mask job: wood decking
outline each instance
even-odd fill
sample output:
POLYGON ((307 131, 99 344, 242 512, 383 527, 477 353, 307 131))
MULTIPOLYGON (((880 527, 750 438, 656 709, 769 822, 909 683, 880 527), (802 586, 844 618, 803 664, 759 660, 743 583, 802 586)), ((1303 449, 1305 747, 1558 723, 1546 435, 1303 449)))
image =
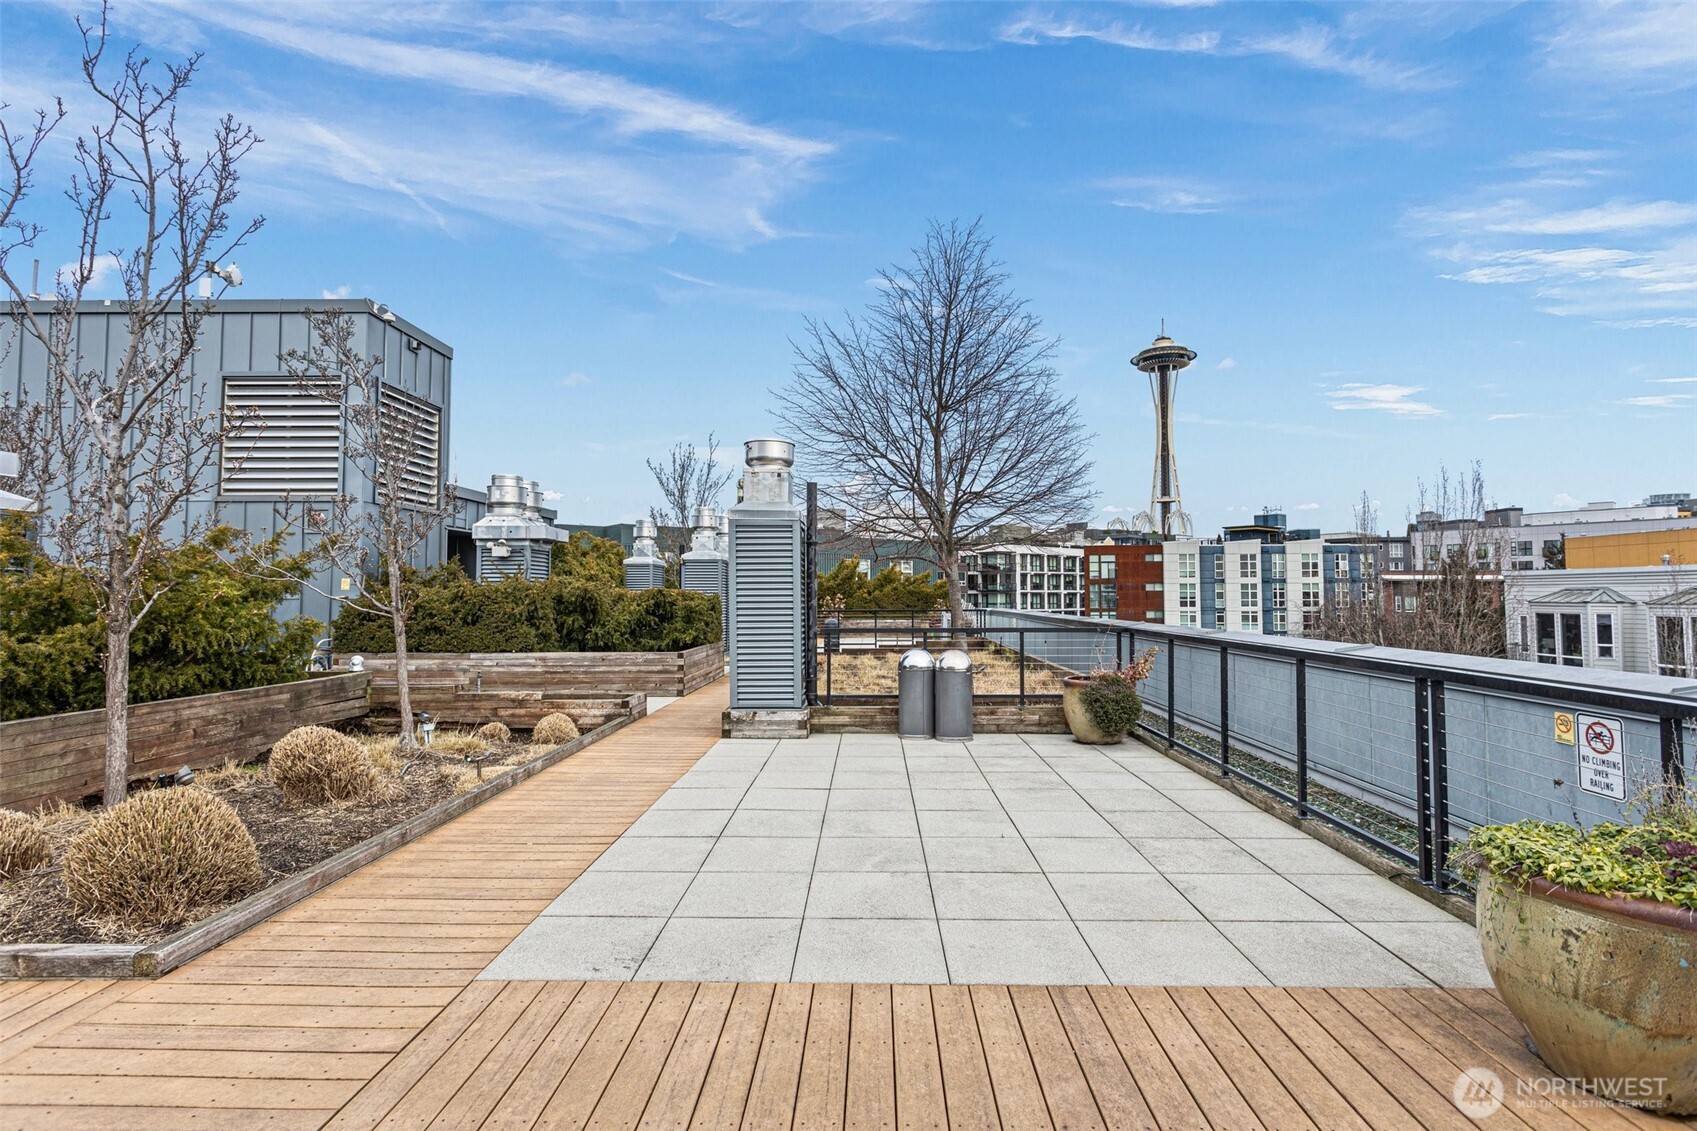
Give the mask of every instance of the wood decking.
POLYGON ((673 704, 156 982, 0 982, 0 1128, 493 1127, 1269 1127, 1469 1127, 1449 1096, 1462 1068, 1491 1067, 1506 1082, 1509 1106, 1483 1123, 1507 1128, 1650 1127, 1675 1125, 1620 1106, 1518 1100, 1516 1080, 1548 1084, 1548 1071, 1521 1045, 1518 1026, 1488 991, 1428 991, 476 981, 483 966, 716 740, 723 684, 673 704))

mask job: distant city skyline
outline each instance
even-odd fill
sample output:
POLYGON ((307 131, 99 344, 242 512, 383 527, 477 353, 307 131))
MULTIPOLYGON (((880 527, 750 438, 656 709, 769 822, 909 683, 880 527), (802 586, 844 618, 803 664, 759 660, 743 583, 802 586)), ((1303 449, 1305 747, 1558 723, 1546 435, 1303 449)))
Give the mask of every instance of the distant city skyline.
MULTIPOLYGON (((115 2, 114 35, 161 61, 207 53, 184 107, 191 140, 229 111, 266 139, 247 165, 238 213, 264 212, 268 225, 240 256, 244 299, 370 296, 455 349, 451 475, 472 488, 505 471, 540 480, 564 521, 610 523, 644 516, 657 495, 643 460, 715 432, 733 464, 744 438, 774 433, 767 390, 783 385, 806 317, 837 322, 869 301, 876 269, 906 258, 930 218, 982 217, 1016 289, 1061 341, 1055 365, 1093 428, 1098 525, 1146 509, 1155 432, 1146 383, 1128 361, 1165 327, 1199 355, 1178 386, 1175 442, 1187 509, 1202 535, 1275 505, 1297 526, 1347 530, 1363 489, 1379 504, 1381 528, 1401 529, 1422 481, 1480 460, 1493 503, 1541 510, 1697 488, 1696 5, 646 5, 625 8, 534 4, 187 4, 115 2)), ((37 248, 46 275, 74 257, 74 226, 64 199, 72 137, 94 117, 77 77, 75 15, 98 7, 68 0, 5 5, 0 97, 11 128, 59 95, 70 113, 43 164, 27 216, 48 228, 37 248)))

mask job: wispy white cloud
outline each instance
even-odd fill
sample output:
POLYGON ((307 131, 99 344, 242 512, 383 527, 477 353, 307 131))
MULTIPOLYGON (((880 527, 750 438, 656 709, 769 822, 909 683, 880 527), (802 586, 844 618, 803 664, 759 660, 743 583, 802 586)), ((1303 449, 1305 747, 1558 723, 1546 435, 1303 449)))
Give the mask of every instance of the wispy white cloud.
POLYGON ((1167 214, 1204 214, 1219 211, 1229 199, 1221 190, 1207 183, 1174 176, 1128 176, 1101 179, 1095 186, 1110 193, 1111 202, 1114 206, 1167 214))
POLYGON ((1233 357, 1226 357, 1217 363, 1216 368, 1223 370, 1228 370, 1236 367, 1237 363, 1233 357))
POLYGON ((1697 203, 1664 200, 1640 201, 1617 199, 1593 207, 1563 211, 1549 211, 1525 200, 1507 200, 1474 209, 1413 209, 1409 219, 1437 230, 1463 229, 1493 233, 1537 235, 1587 235, 1674 229, 1697 222, 1697 203))
POLYGON ((1657 3, 1633 2, 1593 3, 1548 9, 1561 15, 1557 28, 1544 39, 1546 64, 1564 76, 1580 78, 1587 86, 1630 87, 1652 90, 1673 90, 1697 84, 1697 6, 1683 0, 1657 3))
POLYGON ((571 372, 559 379, 559 384, 566 387, 578 387, 590 384, 593 379, 588 375, 578 372, 571 372))
POLYGON ((1401 416, 1433 416, 1442 414, 1442 410, 1429 403, 1413 399, 1415 395, 1424 391, 1423 387, 1385 384, 1349 383, 1327 390, 1325 394, 1334 410, 1347 411, 1375 411, 1401 416))
POLYGON ((1212 31, 1173 36, 1163 36, 1149 31, 1140 25, 1111 21, 1064 19, 1032 13, 1011 20, 1000 29, 1000 37, 1004 42, 1027 45, 1039 45, 1046 42, 1088 39, 1130 49, 1161 52, 1212 53, 1220 46, 1220 34, 1212 31))
POLYGON ((1656 378, 1650 379, 1650 383, 1665 384, 1678 384, 1697 383, 1697 376, 1692 377, 1656 378))
POLYGON ((773 288, 755 287, 718 281, 663 267, 660 272, 684 286, 658 286, 655 291, 663 300, 673 303, 687 303, 707 299, 732 305, 753 307, 761 309, 802 312, 808 312, 832 309, 832 304, 824 299, 773 288))
POLYGON ((350 284, 343 284, 334 288, 328 288, 321 290, 321 298, 328 300, 340 300, 349 298, 352 294, 352 288, 350 284))
POLYGON ((1662 408, 1687 408, 1697 406, 1697 394, 1688 394, 1678 393, 1634 396, 1622 399, 1620 404, 1637 407, 1662 408))
POLYGON ((1530 412, 1510 412, 1506 413, 1495 413, 1489 414, 1486 418, 1488 422, 1492 422, 1525 419, 1533 418, 1538 415, 1530 412))
POLYGON ((1298 504, 1294 509, 1298 511, 1315 511, 1321 509, 1321 505, 1317 502, 1309 502, 1298 504))

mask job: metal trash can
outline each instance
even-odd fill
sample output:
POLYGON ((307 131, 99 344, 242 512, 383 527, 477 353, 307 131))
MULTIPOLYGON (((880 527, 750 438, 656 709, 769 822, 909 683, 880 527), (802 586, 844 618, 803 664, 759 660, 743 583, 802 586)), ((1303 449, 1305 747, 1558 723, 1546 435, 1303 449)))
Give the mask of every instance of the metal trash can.
POLYGON ((932 654, 922 648, 914 648, 903 653, 898 662, 898 736, 909 738, 927 738, 932 736, 935 664, 932 654))
POLYGON ((841 654, 842 621, 834 617, 826 619, 823 623, 823 632, 824 648, 827 653, 841 654))
POLYGON ((942 653, 936 660, 935 687, 935 714, 933 737, 939 739, 968 740, 973 737, 972 711, 973 701, 973 663, 968 653, 957 648, 942 653))

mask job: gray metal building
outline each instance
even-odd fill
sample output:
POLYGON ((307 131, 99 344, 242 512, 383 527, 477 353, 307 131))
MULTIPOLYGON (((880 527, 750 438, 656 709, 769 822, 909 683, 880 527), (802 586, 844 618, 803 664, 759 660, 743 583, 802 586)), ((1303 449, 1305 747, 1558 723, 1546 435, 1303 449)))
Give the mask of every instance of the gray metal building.
MULTIPOLYGON (((187 522, 216 510, 221 521, 263 537, 278 529, 282 503, 343 493, 374 504, 373 484, 342 453, 337 409, 302 394, 287 376, 281 357, 289 350, 309 347, 306 311, 344 310, 355 318, 355 345, 362 355, 382 357, 385 391, 393 390, 395 407, 411 419, 417 448, 411 459, 417 481, 411 489, 424 493, 444 491, 451 419, 451 347, 370 299, 221 301, 203 326, 201 345, 193 367, 209 403, 250 407, 267 422, 236 459, 223 458, 208 477, 204 492, 191 502, 187 522)), ((121 302, 92 300, 79 307, 77 337, 85 369, 112 364, 127 339, 127 318, 121 302)), ((9 315, 4 330, 8 348, 0 359, 0 394, 16 399, 22 389, 39 389, 46 372, 45 349, 9 315)), ((307 590, 278 610, 281 617, 301 613, 327 623, 334 618, 330 599, 307 590)), ((425 567, 446 559, 450 531, 439 528, 417 550, 413 564, 425 567)), ((315 580, 319 588, 338 592, 343 579, 327 568, 315 580)), ((298 531, 289 536, 285 550, 299 551, 302 541, 298 531)), ((33 304, 37 315, 51 314, 52 302, 33 304)))

